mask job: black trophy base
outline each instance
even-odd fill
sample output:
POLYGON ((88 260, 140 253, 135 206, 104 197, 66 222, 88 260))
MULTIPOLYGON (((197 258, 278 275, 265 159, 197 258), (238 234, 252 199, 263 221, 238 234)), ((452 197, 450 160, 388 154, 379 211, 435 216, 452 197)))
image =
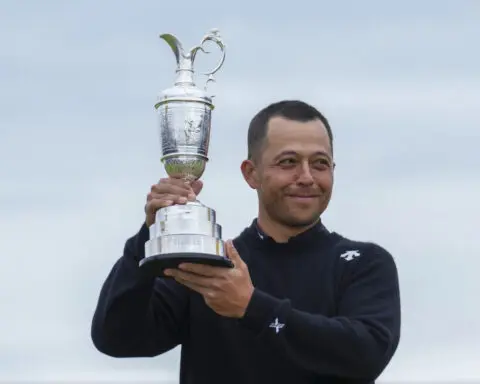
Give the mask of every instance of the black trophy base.
POLYGON ((178 268, 179 265, 183 263, 189 263, 207 265, 218 267, 231 268, 235 267, 230 259, 216 255, 201 253, 180 252, 178 253, 169 253, 156 255, 144 258, 140 261, 139 266, 142 272, 149 276, 160 277, 169 277, 164 275, 164 271, 167 269, 173 269, 178 268))

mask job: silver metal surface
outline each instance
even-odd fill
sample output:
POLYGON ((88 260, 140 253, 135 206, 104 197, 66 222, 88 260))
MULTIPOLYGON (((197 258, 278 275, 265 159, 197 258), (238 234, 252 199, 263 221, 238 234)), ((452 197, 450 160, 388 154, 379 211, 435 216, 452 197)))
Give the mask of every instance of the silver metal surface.
MULTIPOLYGON (((182 179, 191 182, 200 178, 203 174, 207 163, 211 129, 212 113, 214 106, 212 101, 213 97, 207 91, 208 83, 215 80, 213 76, 222 66, 225 60, 226 48, 218 30, 214 29, 203 37, 199 44, 187 51, 176 37, 170 34, 159 35, 172 48, 176 61, 176 78, 173 86, 161 92, 155 105, 159 118, 159 134, 161 150, 161 160, 168 175, 172 178, 182 179), (198 52, 208 53, 204 48, 204 44, 210 41, 214 43, 220 48, 221 58, 213 70, 202 74, 208 76, 203 88, 198 87, 194 79, 194 65, 198 52)), ((148 257, 161 254, 191 252, 225 256, 224 243, 222 239, 222 228, 216 221, 216 212, 198 201, 160 209, 156 214, 156 221, 150 228, 150 240, 145 243, 145 256, 148 257)))
POLYGON ((171 235, 159 237, 149 240, 146 244, 146 254, 153 255, 167 254, 184 253, 190 252, 193 253, 200 253, 225 257, 224 243, 220 240, 209 236, 194 234, 174 234, 176 235, 171 235))
POLYGON ((150 238, 155 237, 176 234, 192 234, 192 233, 221 238, 221 226, 216 223, 216 214, 214 210, 207 207, 198 201, 182 205, 175 205, 158 210, 156 216, 155 225, 150 226, 150 238))
POLYGON ((198 179, 203 175, 208 156, 211 127, 211 117, 214 106, 212 101, 213 97, 207 91, 207 84, 214 79, 213 75, 221 68, 225 60, 226 48, 218 30, 214 29, 205 35, 199 44, 187 51, 176 37, 170 34, 164 34, 160 36, 172 48, 176 61, 176 79, 173 86, 161 92, 155 105, 159 118, 159 134, 161 146, 161 159, 168 175, 174 178, 180 178, 192 181, 198 179), (198 52, 207 52, 203 47, 207 41, 214 42, 220 49, 222 55, 220 61, 212 71, 204 73, 208 78, 203 89, 198 87, 194 78, 194 64, 198 52))
POLYGON ((148 257, 164 253, 177 253, 190 252, 211 254, 221 256, 225 256, 225 246, 222 237, 222 227, 216 223, 216 214, 214 210, 197 201, 195 202, 190 202, 184 205, 175 205, 157 210, 155 223, 150 226, 150 238, 145 245, 145 256, 148 257))

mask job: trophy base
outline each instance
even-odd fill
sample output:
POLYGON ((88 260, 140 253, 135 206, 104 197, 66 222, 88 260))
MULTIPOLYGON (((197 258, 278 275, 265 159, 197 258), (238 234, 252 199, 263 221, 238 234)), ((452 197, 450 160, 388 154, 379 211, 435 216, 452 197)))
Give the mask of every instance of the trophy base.
POLYGON ((139 267, 149 275, 155 275, 159 277, 165 277, 163 271, 168 268, 176 268, 182 263, 194 263, 229 268, 233 267, 233 263, 226 255, 225 245, 222 239, 222 227, 216 221, 216 214, 214 210, 205 206, 197 200, 183 205, 175 205, 159 209, 156 214, 155 222, 149 228, 149 239, 145 244, 145 257, 139 262, 139 267))
POLYGON ((150 276, 161 277, 166 277, 163 272, 167 269, 171 269, 178 268, 179 265, 183 263, 189 263, 206 265, 218 267, 230 268, 234 267, 233 262, 228 258, 221 256, 203 253, 185 252, 180 253, 171 253, 154 255, 143 259, 140 261, 139 266, 142 272, 150 276))

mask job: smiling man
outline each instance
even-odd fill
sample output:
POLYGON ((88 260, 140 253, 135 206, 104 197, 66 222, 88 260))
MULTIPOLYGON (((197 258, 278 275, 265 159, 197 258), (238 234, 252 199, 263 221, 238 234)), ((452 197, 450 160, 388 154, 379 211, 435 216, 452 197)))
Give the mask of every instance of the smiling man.
POLYGON ((260 113, 253 119, 249 133, 249 159, 242 163, 242 173, 249 186, 258 191, 259 201, 259 225, 267 232, 271 231, 274 238, 279 241, 285 241, 290 237, 305 230, 316 223, 328 204, 331 196, 333 184, 333 143, 331 131, 325 118, 312 107, 297 103, 284 102, 272 105, 260 113))
POLYGON ((328 122, 318 110, 304 102, 288 100, 272 104, 259 112, 251 121, 248 136, 248 157, 240 167, 247 184, 258 193, 258 216, 238 237, 227 243, 227 252, 235 266, 231 269, 186 264, 168 272, 169 279, 142 277, 137 264, 144 256, 144 244, 148 239, 148 227, 153 223, 157 209, 173 204, 183 204, 202 191, 201 181, 188 186, 177 180, 166 179, 153 186, 147 198, 146 219, 139 232, 126 242, 124 253, 112 269, 102 289, 92 325, 93 342, 99 351, 114 357, 138 357, 157 356, 177 346, 182 345, 180 384, 226 383, 233 384, 264 384, 373 383, 393 357, 400 339, 400 296, 396 265, 389 252, 376 243, 353 240, 327 229, 321 218, 331 199, 334 169, 332 133, 328 122))

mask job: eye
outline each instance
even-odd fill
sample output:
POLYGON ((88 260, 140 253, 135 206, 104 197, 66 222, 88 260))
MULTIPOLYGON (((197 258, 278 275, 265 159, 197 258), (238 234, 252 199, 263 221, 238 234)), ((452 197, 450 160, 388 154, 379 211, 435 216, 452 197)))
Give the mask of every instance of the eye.
POLYGON ((324 158, 322 158, 314 161, 313 164, 314 168, 321 170, 324 170, 330 168, 331 165, 329 160, 324 158))
POLYGON ((290 167, 296 164, 296 159, 292 158, 286 158, 279 161, 278 164, 283 167, 290 167))

